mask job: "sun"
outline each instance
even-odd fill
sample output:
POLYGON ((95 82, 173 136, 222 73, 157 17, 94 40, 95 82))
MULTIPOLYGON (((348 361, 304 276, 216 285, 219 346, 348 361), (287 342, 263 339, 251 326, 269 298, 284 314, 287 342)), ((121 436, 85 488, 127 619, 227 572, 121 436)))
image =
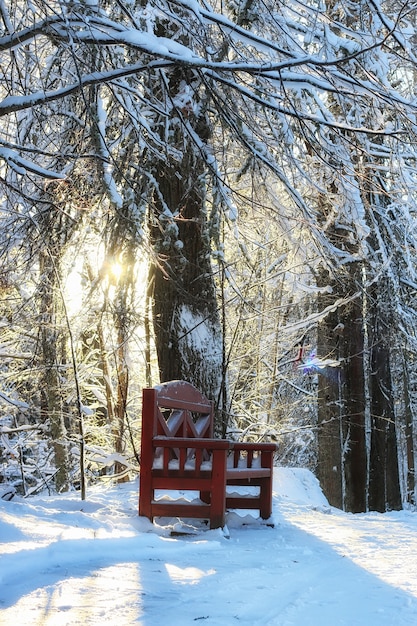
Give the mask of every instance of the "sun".
POLYGON ((120 262, 116 261, 112 261, 107 264, 107 273, 109 280, 109 282, 113 284, 117 284, 122 276, 123 272, 123 266, 120 262))
MULTIPOLYGON (((113 298, 127 271, 126 267, 118 256, 106 255, 99 246, 93 254, 80 254, 71 259, 71 263, 67 268, 62 284, 62 293, 68 313, 72 316, 77 315, 86 303, 90 296, 97 297, 113 298), (97 288, 101 292, 100 296, 97 288)), ((134 277, 137 297, 141 300, 141 293, 145 292, 148 268, 147 262, 142 259, 136 263, 134 270, 134 277)))

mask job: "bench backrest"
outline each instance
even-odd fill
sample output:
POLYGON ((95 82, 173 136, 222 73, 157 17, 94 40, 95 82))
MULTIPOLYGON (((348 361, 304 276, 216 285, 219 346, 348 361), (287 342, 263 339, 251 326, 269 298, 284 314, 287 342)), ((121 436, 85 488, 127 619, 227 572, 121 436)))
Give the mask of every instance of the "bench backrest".
POLYGON ((199 438, 213 438, 213 403, 189 383, 182 381, 171 381, 143 391, 143 418, 142 428, 146 430, 151 437, 157 436, 199 438))
POLYGON ((203 439, 213 438, 213 403, 193 386, 185 381, 172 381, 167 383, 163 383, 153 388, 143 389, 142 427, 141 464, 152 466, 155 456, 159 456, 161 451, 154 448, 153 438, 160 436, 171 439, 181 437, 203 439))
POLYGON ((154 401, 157 406, 154 416, 154 435, 164 435, 168 437, 213 438, 213 404, 199 391, 189 383, 182 381, 172 381, 155 387, 156 392, 154 401))

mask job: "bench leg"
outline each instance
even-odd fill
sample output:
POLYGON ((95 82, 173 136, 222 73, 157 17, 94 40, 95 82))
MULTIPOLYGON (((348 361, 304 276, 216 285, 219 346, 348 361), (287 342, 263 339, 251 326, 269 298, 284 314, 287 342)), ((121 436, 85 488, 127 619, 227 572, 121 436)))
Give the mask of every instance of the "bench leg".
POLYGON ((154 491, 151 485, 151 481, 146 479, 146 477, 142 476, 140 478, 139 501, 139 515, 146 517, 153 523, 152 506, 152 502, 154 495, 154 491))
POLYGON ((207 504, 210 504, 211 500, 211 492, 209 491, 201 491, 200 494, 200 498, 202 501, 203 502, 207 504))
POLYGON ((272 480, 269 478, 262 480, 260 486, 260 517, 263 519, 269 519, 272 514, 272 480))
POLYGON ((225 491, 217 490, 211 494, 210 521, 210 528, 212 529, 222 527, 225 525, 225 491))
POLYGON ((203 496, 210 495, 210 528, 224 527, 225 523, 226 497, 226 450, 214 450, 213 453, 212 469, 211 492, 210 494, 203 492, 203 496))

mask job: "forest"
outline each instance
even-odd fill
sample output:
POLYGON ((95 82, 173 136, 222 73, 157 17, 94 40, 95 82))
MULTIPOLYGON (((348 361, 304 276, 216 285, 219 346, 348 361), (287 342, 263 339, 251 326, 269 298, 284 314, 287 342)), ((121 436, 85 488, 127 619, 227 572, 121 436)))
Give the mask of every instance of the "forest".
POLYGON ((215 402, 217 436, 277 443, 276 465, 308 468, 316 474, 330 505, 352 512, 393 510, 416 505, 417 352, 417 193, 417 2, 389 0, 0 0, 0 481, 22 495, 78 490, 84 500, 95 481, 128 481, 140 470, 141 389, 178 378, 193 383, 215 402))

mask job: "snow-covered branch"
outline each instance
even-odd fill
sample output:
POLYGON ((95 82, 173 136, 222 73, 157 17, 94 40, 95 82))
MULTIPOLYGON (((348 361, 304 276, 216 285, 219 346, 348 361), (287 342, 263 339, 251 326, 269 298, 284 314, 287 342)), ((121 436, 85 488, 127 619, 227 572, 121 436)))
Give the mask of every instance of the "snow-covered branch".
MULTIPOLYGON (((132 52, 144 54, 145 58, 136 63, 120 63, 113 67, 104 67, 101 71, 83 72, 78 66, 76 83, 62 84, 60 88, 6 96, 0 104, 0 115, 5 115, 65 97, 89 86, 113 81, 126 76, 141 75, 156 68, 187 67, 204 71, 214 81, 222 83, 264 106, 281 110, 287 115, 307 117, 306 113, 281 107, 281 84, 292 90, 314 89, 329 94, 338 94, 350 98, 368 98, 415 109, 415 104, 377 81, 351 75, 349 62, 377 47, 382 46, 388 35, 371 44, 353 39, 343 39, 343 45, 349 52, 330 57, 321 53, 311 54, 290 51, 276 44, 272 39, 257 35, 243 28, 224 16, 199 6, 195 3, 177 2, 202 20, 219 26, 221 37, 230 37, 239 44, 239 58, 217 61, 215 53, 180 43, 172 38, 164 37, 117 22, 99 14, 80 17, 80 6, 75 16, 45 18, 31 27, 0 38, 0 52, 13 49, 38 38, 51 38, 53 44, 60 42, 71 46, 115 48, 122 46, 126 49, 125 59, 132 52), (243 79, 244 75, 257 79, 253 82, 243 79), (258 95, 261 79, 263 95, 258 95)), ((379 128, 350 128, 346 125, 347 129, 362 132, 388 132, 379 128)), ((335 123, 310 116, 311 120, 330 125, 335 123)))

